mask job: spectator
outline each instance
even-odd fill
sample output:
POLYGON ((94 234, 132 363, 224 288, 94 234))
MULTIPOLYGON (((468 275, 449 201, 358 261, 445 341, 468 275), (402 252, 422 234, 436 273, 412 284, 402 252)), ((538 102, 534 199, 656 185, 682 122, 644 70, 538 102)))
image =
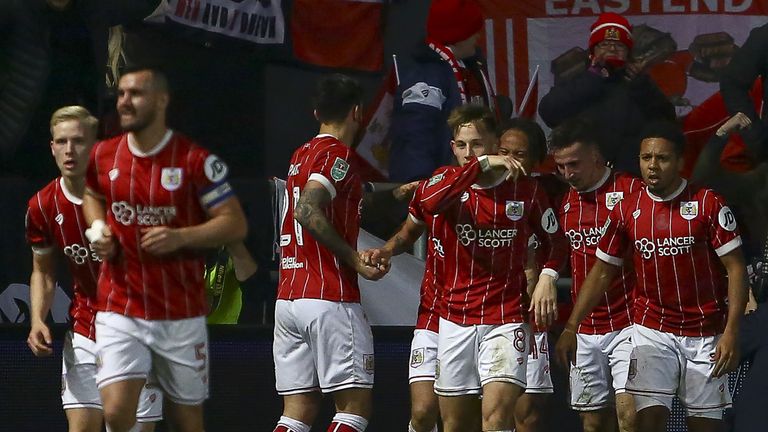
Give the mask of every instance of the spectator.
POLYGON ((389 172, 391 181, 406 182, 428 178, 437 167, 452 163, 453 156, 450 150, 451 132, 446 124, 450 111, 465 103, 481 104, 494 108, 495 96, 476 45, 477 38, 483 23, 480 7, 473 0, 433 0, 429 11, 425 44, 413 57, 399 63, 399 83, 394 104, 389 172))
POLYGON ((55 171, 47 164, 39 164, 40 160, 48 157, 45 149, 37 144, 48 139, 47 123, 52 111, 63 105, 80 104, 99 115, 107 94, 106 82, 107 48, 109 28, 116 25, 140 21, 157 7, 161 0, 25 0, 21 1, 5 1, 0 4, 0 107, 0 157, 3 173, 28 177, 54 177, 55 171))
POLYGON ((647 121, 658 119, 675 120, 675 109, 644 71, 645 64, 633 61, 629 54, 633 44, 630 23, 620 15, 612 13, 602 13, 591 27, 589 40, 590 64, 588 68, 568 81, 555 85, 542 99, 539 106, 539 114, 549 127, 554 128, 567 119, 580 115, 587 117, 595 123, 610 126, 599 128, 601 152, 616 169, 639 175, 637 160, 640 130, 647 121))

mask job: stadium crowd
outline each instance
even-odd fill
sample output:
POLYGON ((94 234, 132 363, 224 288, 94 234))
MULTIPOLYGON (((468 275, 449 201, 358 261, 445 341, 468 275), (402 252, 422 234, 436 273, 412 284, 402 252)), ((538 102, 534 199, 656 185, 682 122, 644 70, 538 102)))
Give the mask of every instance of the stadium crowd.
MULTIPOLYGON (((274 358, 276 390, 284 405, 273 432, 310 432, 327 394, 336 409, 328 431, 365 432, 373 412, 374 340, 360 297, 359 278, 376 281, 397 270, 392 257, 412 251, 419 238, 426 238, 425 268, 408 367, 411 409, 407 431, 540 431, 554 392, 553 368, 568 371, 568 405, 578 413, 583 431, 665 431, 675 397, 684 406, 688 431, 764 431, 763 403, 768 382, 767 306, 762 305, 768 280, 768 261, 766 127, 748 92, 764 75, 768 25, 756 28, 720 74, 721 90, 728 114, 695 157, 691 176, 683 175, 690 146, 672 104, 648 74, 646 60, 633 57, 633 26, 623 15, 603 12, 585 33, 589 53, 583 68, 560 80, 542 97, 538 112, 550 136, 534 120, 512 116, 509 101, 493 92, 477 44, 483 23, 482 11, 473 0, 432 0, 422 49, 400 63, 391 124, 392 154, 387 200, 408 207, 382 247, 357 250, 361 213, 376 205, 366 185, 366 170, 353 147, 365 129, 364 92, 358 80, 335 72, 318 80, 311 104, 318 132, 296 148, 286 169, 285 200, 278 223, 279 270, 274 311, 274 358), (739 134, 751 167, 737 173, 720 166, 722 149, 739 134), (727 376, 748 358, 752 364, 739 400, 733 404, 727 376), (557 280, 571 278, 571 307, 558 302, 557 280), (734 420, 725 422, 724 410, 732 408, 734 420)), ((32 258, 29 347, 36 356, 52 355, 52 334, 47 322, 57 278, 56 256, 64 257, 74 283, 70 325, 64 345, 61 402, 72 431, 152 431, 162 418, 176 431, 203 431, 203 405, 209 394, 209 344, 206 324, 212 286, 221 282, 203 272, 210 249, 224 251, 236 284, 251 279, 259 268, 244 242, 249 226, 225 160, 168 125, 173 77, 157 64, 136 62, 115 67, 113 108, 104 108, 105 88, 48 100, 36 111, 42 89, 23 108, 37 113, 54 100, 58 106, 48 118, 49 147, 59 174, 29 199, 25 225, 32 258), (100 131, 120 130, 99 140, 100 131)), ((46 24, 88 31, 77 43, 96 41, 105 50, 106 29, 82 17, 103 17, 85 0, 48 0, 39 4, 56 17, 46 24)), ((152 13, 158 2, 135 2, 129 20, 152 13)), ((76 54, 89 58, 83 73, 101 70, 104 61, 79 48, 76 54)), ((17 139, 3 148, 5 157, 15 152, 17 139)), ((27 19, 30 12, 20 7, 8 9, 27 19)), ((67 65, 55 49, 53 63, 67 65)), ((45 85, 60 89, 53 76, 45 85)))

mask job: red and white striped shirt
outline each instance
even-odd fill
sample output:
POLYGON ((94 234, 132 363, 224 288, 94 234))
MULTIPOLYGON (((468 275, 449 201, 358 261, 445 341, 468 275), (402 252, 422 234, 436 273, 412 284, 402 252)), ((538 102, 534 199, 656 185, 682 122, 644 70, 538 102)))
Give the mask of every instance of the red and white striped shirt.
POLYGON ((148 153, 143 153, 132 142, 132 136, 125 134, 97 143, 93 148, 86 179, 88 188, 105 198, 107 223, 119 244, 118 255, 104 264, 99 280, 97 309, 150 320, 174 320, 206 315, 207 307, 203 278, 204 270, 204 257, 200 251, 184 250, 160 257, 144 252, 140 246, 143 230, 155 226, 164 226, 175 228, 199 225, 208 219, 206 211, 233 197, 233 192, 227 180, 228 169, 220 159, 181 135, 169 130, 161 142, 148 153))
MULTIPOLYGON (((423 181, 416 190, 410 204, 409 211, 409 217, 418 224, 425 226, 428 239, 427 250, 425 262, 425 269, 420 291, 420 302, 415 329, 425 329, 435 332, 439 332, 439 318, 444 308, 442 296, 445 267, 445 252, 443 246, 444 239, 448 236, 445 231, 449 226, 439 223, 440 215, 433 215, 423 211, 421 204, 423 193, 428 181, 423 181)), ((442 167, 435 171, 433 177, 437 175, 455 171, 456 167, 442 167)))
POLYGON ((95 320, 96 282, 99 272, 100 260, 89 248, 89 244, 83 232, 87 227, 81 208, 82 200, 74 195, 66 188, 63 178, 59 177, 37 192, 29 201, 26 216, 26 238, 35 254, 49 254, 57 247, 67 259, 67 264, 73 279, 73 298, 69 311, 72 321, 74 332, 95 341, 95 320))
MULTIPOLYGON (((603 177, 591 190, 580 192, 572 188, 564 198, 559 211, 560 224, 571 245, 572 288, 571 293, 574 304, 586 277, 596 260, 597 245, 605 229, 605 223, 614 207, 623 199, 643 187, 641 180, 623 172, 612 172, 607 167, 603 177)), ((632 302, 635 279, 634 271, 630 266, 622 267, 621 276, 616 278, 602 300, 580 324, 578 332, 588 334, 604 334, 622 329, 632 324, 632 302)))
POLYGON ((722 332, 726 319, 727 279, 720 257, 740 247, 741 240, 734 215, 719 195, 712 190, 688 184, 684 181, 670 197, 662 199, 645 190, 639 191, 624 199, 611 213, 596 253, 598 258, 610 264, 621 265, 627 249, 631 247, 637 281, 634 318, 635 323, 661 331, 683 336, 711 336, 722 332))
POLYGON ((339 261, 330 250, 315 240, 294 218, 295 207, 307 182, 311 180, 321 183, 331 195, 332 201, 325 211, 326 216, 339 234, 351 247, 356 248, 359 229, 360 209, 362 198, 362 187, 357 166, 351 158, 351 150, 332 135, 317 136, 296 150, 291 159, 286 185, 286 202, 282 216, 280 243, 281 251, 280 279, 277 298, 287 300, 310 298, 341 302, 360 302, 360 296, 356 270, 339 261))
POLYGON ((515 182, 500 180, 497 184, 484 188, 473 185, 481 171, 479 162, 481 157, 452 172, 437 175, 428 180, 422 194, 420 204, 425 212, 440 215, 438 229, 445 233, 442 246, 445 252, 444 292, 445 304, 444 318, 461 325, 484 324, 498 324, 527 321, 528 298, 524 270, 528 254, 528 239, 535 232, 548 256, 542 270, 555 276, 566 260, 567 249, 554 212, 545 193, 536 180, 524 176, 515 182))

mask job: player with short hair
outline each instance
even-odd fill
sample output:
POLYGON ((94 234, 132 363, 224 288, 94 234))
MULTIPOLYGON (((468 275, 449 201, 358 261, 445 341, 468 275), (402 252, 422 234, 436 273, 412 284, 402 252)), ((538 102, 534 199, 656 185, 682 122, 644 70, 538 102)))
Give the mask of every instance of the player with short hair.
MULTIPOLYGON (((632 304, 636 277, 631 267, 622 267, 620 276, 611 282, 611 287, 594 309, 578 326, 576 361, 570 368, 570 405, 579 413, 585 431, 614 431, 617 419, 620 431, 633 431, 635 409, 632 395, 625 391, 631 348, 632 304)), ((558 211, 561 225, 571 246, 572 292, 573 301, 577 298, 589 270, 595 264, 597 246, 610 212, 621 200, 643 187, 642 182, 633 176, 607 167, 600 151, 594 124, 577 118, 565 122, 552 132, 551 151, 558 169, 571 187, 561 203, 558 211)))
POLYGON ((291 159, 286 185, 286 202, 282 216, 280 242, 281 247, 280 276, 275 312, 274 353, 277 392, 283 397, 284 409, 274 432, 308 432, 320 408, 321 392, 333 394, 336 412, 328 431, 361 432, 366 429, 371 413, 374 360, 372 332, 361 306, 357 275, 373 280, 383 277, 388 268, 366 265, 356 250, 362 195, 360 176, 350 146, 362 119, 362 89, 356 81, 344 75, 334 74, 322 79, 317 86, 314 99, 314 114, 320 125, 318 135, 295 151, 291 159))
POLYGON ((746 272, 736 220, 720 196, 712 190, 689 184, 679 173, 683 163, 684 136, 676 124, 652 123, 643 132, 639 156, 641 170, 646 189, 634 192, 615 206, 607 221, 596 251, 597 260, 587 276, 557 348, 561 362, 573 361, 576 348, 576 331, 583 320, 604 295, 624 264, 626 254, 631 251, 637 282, 635 290, 634 323, 627 390, 634 395, 637 412, 636 428, 640 431, 664 431, 675 394, 687 410, 689 431, 708 431, 722 428, 722 409, 731 405, 726 374, 738 365, 738 336, 739 322, 747 300, 746 272))
POLYGON ((241 207, 227 179, 228 170, 224 161, 166 126, 166 110, 170 99, 167 79, 161 71, 146 66, 128 69, 119 81, 117 109, 124 134, 98 143, 92 148, 82 209, 90 227, 86 232, 96 252, 104 261, 99 280, 96 322, 97 346, 100 363, 97 379, 104 405, 106 424, 114 432, 128 431, 136 421, 134 415, 139 392, 151 372, 166 395, 164 412, 175 431, 192 432, 203 431, 203 402, 208 396, 208 343, 206 322, 207 302, 203 280, 205 259, 202 249, 235 243, 244 239, 248 227, 241 207))
MULTIPOLYGON (((98 121, 82 106, 67 106, 54 111, 50 121, 52 139, 50 143, 51 151, 61 174, 32 197, 29 202, 26 217, 26 237, 33 250, 33 269, 30 280, 31 328, 27 343, 36 356, 52 355, 50 330, 45 322, 54 298, 56 281, 55 249, 59 249, 67 259, 68 268, 73 279, 73 298, 69 309, 73 328, 66 333, 62 358, 62 402, 71 432, 99 432, 103 423, 102 404, 96 384, 95 310, 96 296, 96 284, 101 260, 94 254, 84 234, 85 222, 81 208, 89 153, 96 140, 98 121)), ((154 430, 154 422, 162 419, 162 393, 153 386, 147 385, 142 391, 136 416, 137 423, 133 430, 146 432, 154 430)))

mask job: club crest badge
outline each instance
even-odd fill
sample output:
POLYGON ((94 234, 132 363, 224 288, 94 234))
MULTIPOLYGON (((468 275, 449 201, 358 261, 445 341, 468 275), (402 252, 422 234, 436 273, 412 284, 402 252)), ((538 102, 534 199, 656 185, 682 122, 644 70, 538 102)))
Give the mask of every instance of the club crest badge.
POLYGON ((605 40, 609 40, 620 41, 620 37, 619 32, 615 27, 608 27, 605 32, 604 37, 605 40))
POLYGON ((371 374, 374 373, 374 355, 372 354, 364 354, 363 357, 363 363, 364 369, 366 372, 371 374))
POLYGON ((346 176, 349 169, 349 163, 344 160, 344 159, 337 157, 331 169, 331 176, 334 181, 339 181, 343 180, 346 176))
POLYGON ((425 349, 423 348, 413 349, 411 356, 411 360, 410 364, 412 368, 416 368, 422 365, 424 362, 425 349))
POLYGON ((523 217, 524 211, 524 201, 506 201, 505 211, 506 215, 510 220, 514 221, 518 221, 523 217))
POLYGON ((182 182, 183 172, 182 168, 178 167, 168 167, 162 168, 161 175, 161 184, 163 188, 169 191, 175 191, 181 186, 182 182))
POLYGON ((605 204, 608 210, 612 210, 615 206, 617 204, 622 200, 624 196, 624 192, 608 192, 605 197, 605 204))
POLYGON ((699 208, 698 201, 682 201, 680 205, 680 214, 682 218, 689 221, 695 218, 699 213, 699 208))

